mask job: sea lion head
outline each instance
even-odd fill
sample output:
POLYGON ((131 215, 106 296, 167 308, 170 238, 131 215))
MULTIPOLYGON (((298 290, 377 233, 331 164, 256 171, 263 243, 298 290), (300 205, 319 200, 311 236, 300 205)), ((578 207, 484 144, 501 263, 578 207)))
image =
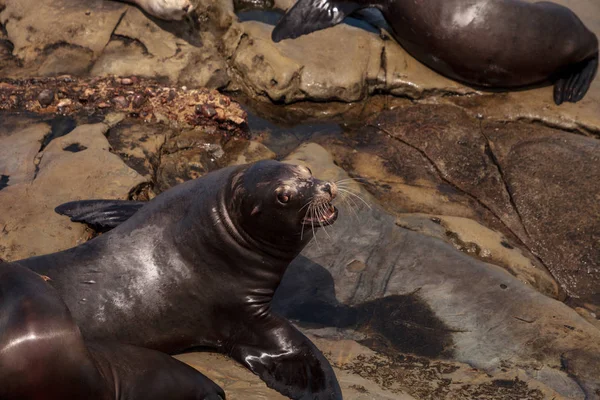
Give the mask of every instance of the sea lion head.
POLYGON ((324 181, 314 178, 309 168, 270 160, 264 160, 247 166, 233 176, 231 180, 231 212, 245 233, 258 242, 285 249, 291 247, 301 248, 312 236, 316 229, 334 223, 338 215, 338 209, 331 204, 337 193, 336 183, 324 181))
POLYGON ((136 3, 148 13, 158 18, 166 20, 182 20, 185 16, 193 11, 194 6, 190 0, 129 0, 136 3))

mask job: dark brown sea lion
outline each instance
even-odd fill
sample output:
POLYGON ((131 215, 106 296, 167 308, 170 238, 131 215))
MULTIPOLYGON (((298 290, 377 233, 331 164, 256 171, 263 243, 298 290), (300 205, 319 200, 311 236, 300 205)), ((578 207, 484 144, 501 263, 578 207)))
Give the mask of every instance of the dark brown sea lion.
POLYGON ((550 2, 532 3, 520 0, 431 0, 427 1, 389 0, 375 2, 334 0, 299 0, 283 17, 272 32, 272 39, 276 42, 289 38, 293 38, 338 24, 348 15, 361 8, 374 7, 379 8, 392 28, 396 39, 414 57, 436 71, 451 78, 473 85, 492 88, 516 88, 555 80, 554 99, 556 104, 580 101, 589 89, 598 68, 598 39, 569 8, 550 2))
POLYGON ((165 399, 192 400, 216 400, 225 398, 223 390, 195 369, 160 352, 133 346, 109 342, 85 342, 67 307, 58 294, 43 277, 17 264, 0 264, 0 400, 70 399, 103 400, 161 400, 165 399))
POLYGON ((312 237, 315 227, 335 222, 338 210, 330 204, 336 193, 335 184, 314 179, 307 168, 273 161, 262 161, 254 164, 225 168, 172 188, 146 204, 130 218, 109 232, 77 247, 61 252, 19 261, 22 265, 51 278, 50 282, 64 299, 86 340, 110 339, 175 354, 194 347, 209 347, 229 355, 260 376, 269 386, 294 399, 334 400, 342 398, 338 382, 330 365, 315 345, 285 319, 271 312, 270 302, 286 268, 312 237))

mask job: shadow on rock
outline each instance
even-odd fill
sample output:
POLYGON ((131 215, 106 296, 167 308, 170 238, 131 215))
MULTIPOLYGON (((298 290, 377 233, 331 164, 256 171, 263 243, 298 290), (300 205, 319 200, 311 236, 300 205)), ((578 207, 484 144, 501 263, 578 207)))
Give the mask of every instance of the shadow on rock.
POLYGON ((312 324, 343 329, 350 329, 364 333, 367 337, 361 342, 372 349, 387 353, 410 353, 422 356, 448 358, 452 356, 452 330, 444 324, 418 295, 418 290, 409 294, 388 296, 352 306, 342 304, 335 297, 334 280, 329 270, 301 255, 289 266, 273 300, 273 309, 286 317, 304 324, 312 324))

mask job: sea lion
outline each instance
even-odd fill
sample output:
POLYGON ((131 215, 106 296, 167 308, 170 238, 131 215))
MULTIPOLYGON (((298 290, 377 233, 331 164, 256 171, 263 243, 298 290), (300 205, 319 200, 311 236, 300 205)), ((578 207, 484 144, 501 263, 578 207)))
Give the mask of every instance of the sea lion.
POLYGON ((397 0, 372 2, 332 0, 299 0, 281 19, 272 32, 272 39, 276 42, 289 38, 293 38, 338 24, 348 15, 361 8, 372 7, 379 8, 392 29, 394 37, 414 57, 436 71, 453 79, 477 86, 492 88, 516 88, 555 80, 554 101, 558 106, 565 101, 576 102, 582 99, 590 87, 598 67, 598 39, 569 8, 550 2, 529 3, 521 0, 445 0, 413 1, 397 0))
POLYGON ((194 6, 190 0, 123 0, 123 1, 137 5, 149 14, 158 18, 165 20, 182 20, 185 16, 189 14, 194 10, 194 6))
POLYGON ((130 218, 109 232, 69 250, 19 261, 23 265, 49 278, 65 302, 86 339, 95 340, 106 338, 170 353, 180 352, 195 347, 209 347, 229 355, 258 375, 272 388, 294 399, 341 400, 341 391, 333 370, 319 350, 287 320, 271 312, 270 302, 286 268, 313 236, 314 228, 334 223, 338 212, 331 202, 336 195, 336 185, 313 178, 308 168, 269 160, 247 165, 224 168, 170 189, 146 204, 130 218))
POLYGON ((115 343, 85 342, 67 307, 56 291, 47 283, 45 278, 18 264, 0 264, 0 383, 0 400, 35 399, 138 400, 162 400, 168 398, 182 400, 217 400, 225 398, 223 390, 199 372, 184 363, 157 351, 115 343))

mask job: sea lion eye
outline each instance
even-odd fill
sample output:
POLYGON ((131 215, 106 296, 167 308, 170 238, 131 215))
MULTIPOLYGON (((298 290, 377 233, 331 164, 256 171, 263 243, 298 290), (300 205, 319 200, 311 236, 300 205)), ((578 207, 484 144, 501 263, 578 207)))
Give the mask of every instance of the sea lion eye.
POLYGON ((287 192, 281 192, 277 194, 277 198, 280 203, 284 203, 282 204, 288 203, 291 198, 291 194, 287 192))

